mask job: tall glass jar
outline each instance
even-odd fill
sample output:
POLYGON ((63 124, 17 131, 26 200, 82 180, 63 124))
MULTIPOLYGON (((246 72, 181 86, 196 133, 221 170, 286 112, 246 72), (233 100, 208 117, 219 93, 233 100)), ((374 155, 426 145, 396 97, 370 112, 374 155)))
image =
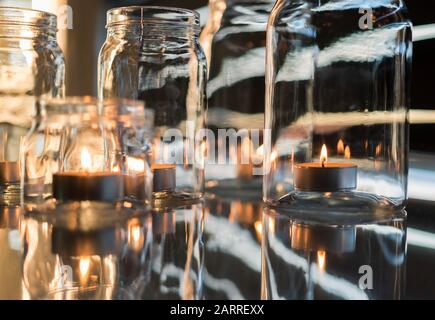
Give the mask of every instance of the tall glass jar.
POLYGON ((378 2, 290 0, 278 0, 272 12, 268 25, 267 42, 266 105, 265 126, 272 141, 265 153, 266 171, 264 182, 264 201, 273 206, 296 209, 309 209, 325 216, 329 213, 345 212, 355 214, 370 214, 404 208, 407 195, 408 153, 408 116, 412 44, 411 23, 406 17, 406 8, 402 0, 393 0, 378 2))
POLYGON ((207 164, 206 175, 207 187, 210 191, 231 190, 257 192, 260 197, 262 184, 263 142, 264 116, 266 36, 267 21, 275 0, 209 0, 210 18, 201 35, 200 40, 209 61, 209 76, 207 88, 208 106, 207 126, 215 132, 215 138, 209 145, 209 149, 214 151, 214 161, 207 164))
POLYGON ((55 15, 40 11, 16 8, 0 7, 0 104, 1 108, 0 117, 0 202, 6 204, 19 202, 20 190, 20 178, 19 159, 21 139, 29 129, 40 98, 64 96, 64 80, 65 74, 64 57, 56 41, 57 19, 55 15))
POLYGON ((160 7, 118 7, 107 12, 107 39, 100 52, 98 90, 100 100, 116 97, 144 100, 146 108, 155 110, 155 140, 153 153, 154 197, 161 199, 189 199, 202 197, 204 189, 204 160, 205 148, 204 137, 201 131, 204 127, 206 102, 205 95, 206 73, 206 59, 198 42, 199 26, 199 15, 191 10, 160 7))

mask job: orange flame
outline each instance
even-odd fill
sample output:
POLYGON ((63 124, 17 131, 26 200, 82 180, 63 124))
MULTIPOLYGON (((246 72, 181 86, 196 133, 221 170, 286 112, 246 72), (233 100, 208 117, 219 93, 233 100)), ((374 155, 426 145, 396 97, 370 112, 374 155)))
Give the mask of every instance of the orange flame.
POLYGON ((351 157, 351 151, 349 146, 346 146, 344 153, 345 160, 346 159, 350 159, 351 157))
POLYGON ((337 147, 337 154, 343 154, 344 150, 344 143, 342 139, 341 138, 338 142, 337 147))
POLYGON ((322 165, 323 168, 327 162, 328 158, 326 145, 324 144, 322 147, 320 158, 320 162, 322 165))

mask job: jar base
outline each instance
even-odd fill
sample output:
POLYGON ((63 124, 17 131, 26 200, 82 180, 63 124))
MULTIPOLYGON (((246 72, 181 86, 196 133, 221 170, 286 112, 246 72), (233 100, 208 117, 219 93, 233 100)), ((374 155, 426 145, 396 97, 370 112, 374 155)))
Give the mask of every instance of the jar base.
POLYGON ((319 222, 332 222, 344 224, 350 222, 355 223, 355 221, 367 223, 374 220, 383 219, 392 215, 404 209, 404 201, 395 201, 391 199, 376 195, 362 192, 352 191, 344 191, 328 193, 299 191, 295 190, 275 201, 271 202, 266 202, 268 206, 282 213, 287 212, 305 219, 308 217, 316 220, 319 222))

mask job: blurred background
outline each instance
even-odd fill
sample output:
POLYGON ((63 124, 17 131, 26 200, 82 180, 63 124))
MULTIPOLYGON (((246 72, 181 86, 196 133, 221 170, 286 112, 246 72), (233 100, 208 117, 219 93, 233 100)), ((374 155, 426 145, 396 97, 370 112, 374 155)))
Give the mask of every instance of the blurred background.
MULTIPOLYGON (((95 0, 91 1, 77 0, 0 0, 0 5, 32 8, 51 12, 60 15, 64 13, 62 9, 67 5, 72 8, 73 29, 64 29, 59 31, 58 40, 66 57, 66 95, 97 95, 97 60, 98 52, 105 40, 106 34, 105 24, 106 20, 106 11, 111 8, 132 5, 152 5, 181 7, 198 10, 201 16, 201 24, 205 26, 209 13, 207 0, 153 0, 143 1, 127 0, 95 0)), ((435 5, 434 1, 406 0, 410 17, 414 25, 414 47, 412 101, 411 105, 413 109, 424 110, 435 110, 435 5)), ((411 149, 417 151, 430 151, 435 152, 435 113, 421 114, 417 117, 411 118, 414 122, 411 126, 411 149)))

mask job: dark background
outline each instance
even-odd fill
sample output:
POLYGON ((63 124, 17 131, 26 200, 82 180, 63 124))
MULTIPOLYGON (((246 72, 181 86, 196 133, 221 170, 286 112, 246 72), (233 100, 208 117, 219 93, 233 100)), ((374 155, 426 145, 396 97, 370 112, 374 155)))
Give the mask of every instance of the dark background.
MULTIPOLYGON (((95 0, 91 1, 77 0, 68 0, 67 3, 72 7, 74 14, 74 29, 66 31, 67 46, 64 50, 67 58, 67 95, 80 95, 87 94, 96 95, 97 79, 97 58, 99 49, 104 42, 106 36, 105 23, 105 15, 107 10, 113 7, 131 5, 153 5, 182 7, 192 9, 201 8, 200 12, 207 12, 207 0, 151 0, 147 1, 95 0)), ((435 0, 406 0, 409 11, 409 14, 414 26, 433 24, 434 38, 414 43, 413 76, 411 104, 412 109, 430 109, 435 110, 435 0)), ((411 125, 411 149, 415 150, 435 152, 435 118, 432 125, 411 125)))

